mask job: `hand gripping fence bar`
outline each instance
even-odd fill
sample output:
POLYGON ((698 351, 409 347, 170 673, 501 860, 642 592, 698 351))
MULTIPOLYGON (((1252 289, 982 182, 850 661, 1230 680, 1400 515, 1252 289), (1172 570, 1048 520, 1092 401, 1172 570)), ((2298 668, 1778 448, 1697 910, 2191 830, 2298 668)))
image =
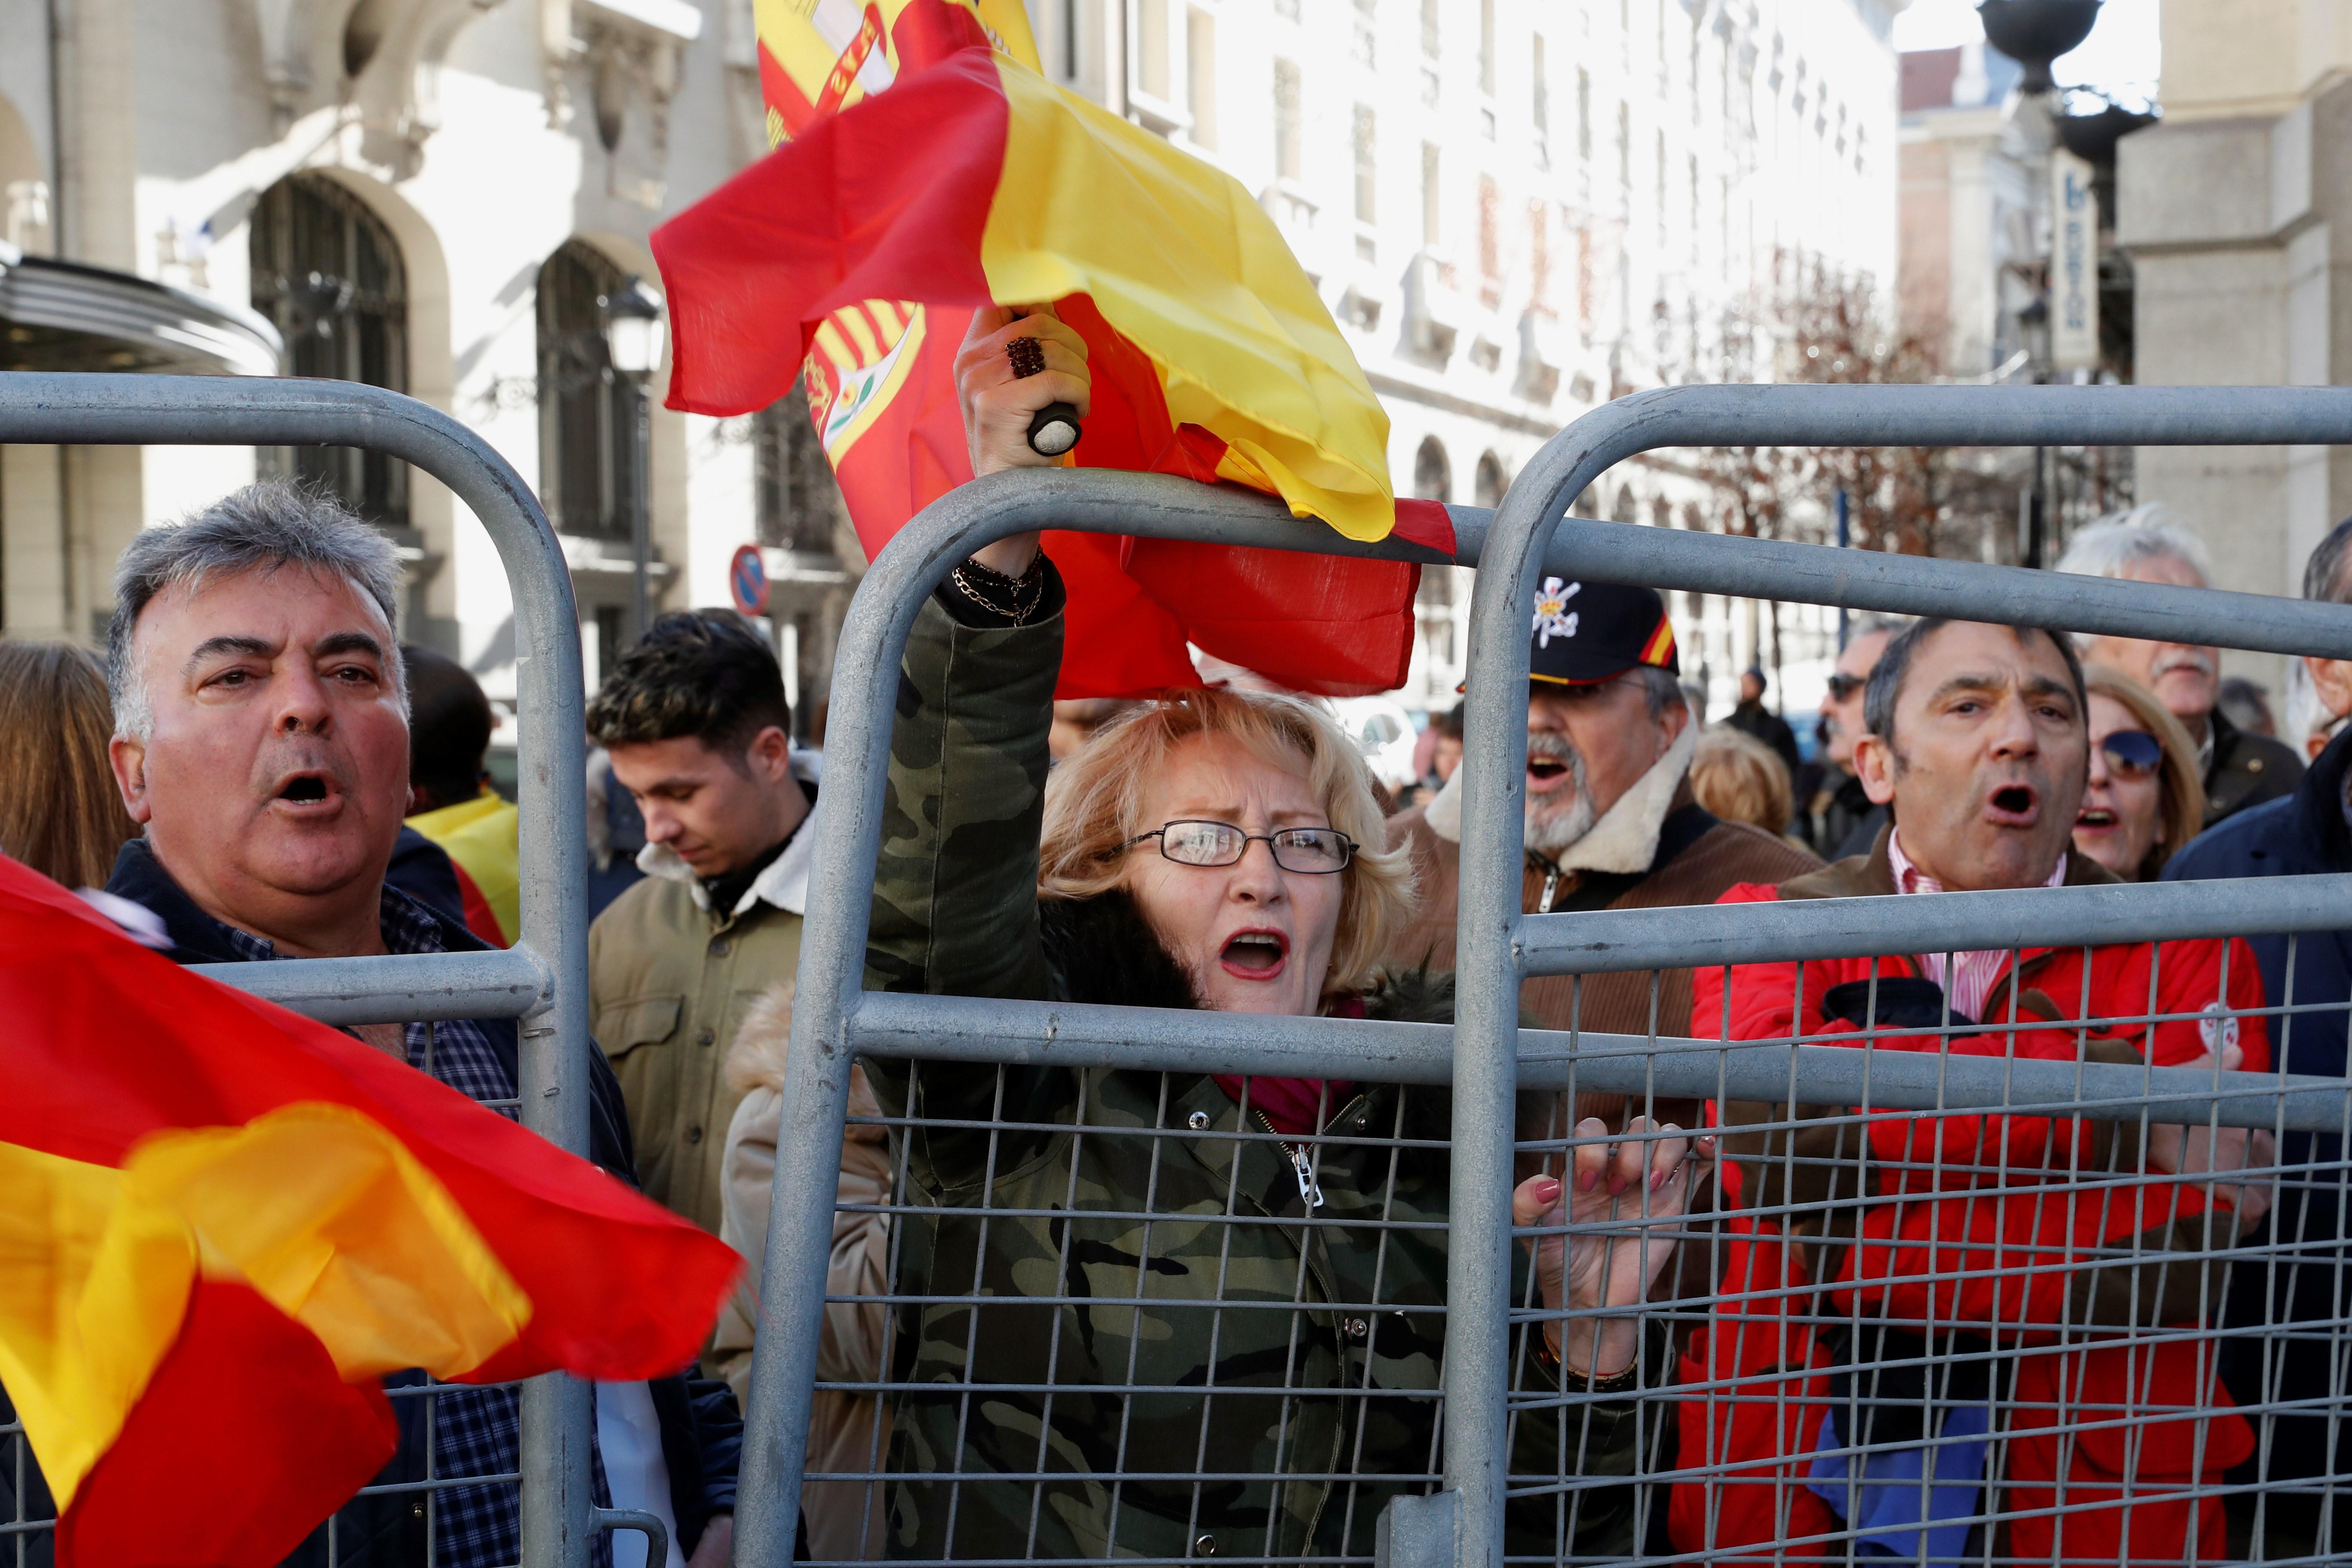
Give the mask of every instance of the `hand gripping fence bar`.
MULTIPOLYGON (((1668 1043, 1584 1034, 1578 1042, 1517 1027, 1522 977, 1821 956, 1915 952, 2040 942, 2126 941, 2352 926, 2352 878, 1962 894, 1916 900, 1830 900, 1793 906, 1527 915, 1520 912, 1528 596, 1538 574, 2280 652, 2352 658, 2352 611, 2341 606, 1564 519, 1565 505, 1614 464, 1654 447, 1726 445, 2339 444, 2352 439, 2352 389, 1772 387, 1680 387, 1630 396, 1591 413, 1546 445, 1494 513, 1453 508, 1458 564, 1482 567, 1473 599, 1455 1023, 1451 1027, 1268 1017, 865 994, 862 976, 898 670, 919 605, 972 549, 1015 532, 1045 527, 1440 563, 1445 558, 1397 541, 1353 543, 1269 500, 1168 479, 1081 470, 1011 471, 965 485, 926 508, 883 551, 859 587, 838 645, 826 785, 828 828, 817 845, 785 1077, 739 1514, 738 1562, 782 1568, 793 1559, 850 1071, 856 1056, 1451 1081, 1454 1095, 1453 1189, 1444 1379, 1444 1492, 1381 1521, 1391 1561, 1502 1568, 1515 1093, 1558 1083, 1572 1062, 1583 1087, 1706 1095, 1724 1090, 1849 1102, 1862 1096, 1864 1053, 1803 1046, 1708 1047, 1707 1066, 1678 1065, 1668 1043)), ((2067 1106, 2092 1119, 2179 1113, 2234 1125, 2344 1129, 2352 1113, 2344 1080, 1999 1061, 1893 1064, 1880 1055, 1865 1084, 1873 1104, 1893 1108, 2067 1106)))
MULTIPOLYGON (((332 1024, 509 1016, 520 1019, 522 1123, 575 1153, 587 1150, 590 1109, 583 1068, 588 1048, 584 883, 586 865, 583 668, 574 600, 560 543, 530 489, 493 447, 446 415, 408 397, 344 381, 0 373, 0 443, 53 445, 341 446, 403 458, 446 485, 488 530, 508 574, 514 604, 520 734, 520 942, 506 952, 215 966, 212 975, 332 1024)), ((592 1388, 558 1374, 522 1386, 521 1568, 583 1568, 596 1530, 644 1526, 593 1508, 591 1480, 592 1388)))

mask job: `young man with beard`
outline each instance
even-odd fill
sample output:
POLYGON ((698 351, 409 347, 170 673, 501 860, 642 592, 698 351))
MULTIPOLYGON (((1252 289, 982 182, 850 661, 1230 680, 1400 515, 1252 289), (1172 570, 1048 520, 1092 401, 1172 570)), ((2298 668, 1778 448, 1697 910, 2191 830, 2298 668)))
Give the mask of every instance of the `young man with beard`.
MULTIPOLYGON (((2292 795, 2305 769, 2295 749, 2278 740, 2240 730, 2219 710, 2220 660, 2216 647, 2101 636, 2080 639, 2082 659, 2117 670, 2153 690, 2200 745, 2207 802, 2204 825, 2210 826, 2248 807, 2292 795)), ((2084 530, 2074 538, 2056 570, 2084 574, 2196 588, 2210 587, 2211 570, 2201 542, 2159 505, 2150 504, 2084 530)))
MULTIPOLYGON (((1679 1466, 1710 1477, 1675 1487, 1669 1526, 1676 1549, 1696 1553, 1861 1532, 1880 1549, 1922 1559, 2179 1563, 2224 1554, 2221 1474, 2252 1451, 2252 1432, 2214 1375, 2218 1357, 2191 1334, 2221 1296, 2227 1247, 2267 1207, 2267 1185, 2232 1178, 2271 1165, 2270 1134, 2028 1115, 1935 1114, 1732 1102, 1724 1105, 1726 1242, 1711 1320, 1685 1351, 1678 1381, 1716 1391, 1682 1405, 1679 1466), (1973 1521, 1989 1510, 2011 1514, 1989 1542, 1973 1521)), ((2109 884, 2116 879, 2069 845, 2088 772, 2087 700, 2071 643, 2047 631, 1928 618, 1893 637, 1872 673, 1854 764, 1871 799, 1894 810, 1870 852, 1774 885, 1738 886, 1723 901, 1740 903, 2109 884)), ((1808 1041, 1894 1052, 2262 1071, 2268 1062, 2263 1018, 2260 972, 2243 942, 2143 943, 1752 964, 1700 973, 1694 1021, 1700 1033, 1742 1041, 1808 1041)))
MULTIPOLYGON (((1547 579, 1535 599, 1528 703, 1524 908, 1529 913, 1707 904, 1738 882, 1783 880, 1820 862, 1759 827, 1719 820, 1696 803, 1685 778, 1698 731, 1677 681, 1680 662, 1660 595, 1647 588, 1547 579)), ((1444 972, 1454 968, 1460 866, 1461 791, 1482 762, 1473 752, 1428 804, 1391 818, 1391 843, 1411 845, 1422 890, 1418 919, 1390 952, 1393 963, 1444 972)), ((1687 1036, 1691 1015, 1691 972, 1531 978, 1522 989, 1522 1007, 1541 1027, 1687 1036)))

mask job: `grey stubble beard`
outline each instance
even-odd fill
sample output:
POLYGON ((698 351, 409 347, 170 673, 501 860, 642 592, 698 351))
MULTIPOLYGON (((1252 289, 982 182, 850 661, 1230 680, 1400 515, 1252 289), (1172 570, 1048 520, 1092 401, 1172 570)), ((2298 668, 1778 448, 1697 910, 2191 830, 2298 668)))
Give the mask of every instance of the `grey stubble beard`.
POLYGON ((1527 849, 1549 856, 1569 849, 1590 833, 1597 819, 1591 795, 1585 762, 1578 749, 1563 735, 1549 731, 1530 731, 1528 742, 1528 759, 1545 758, 1563 763, 1572 783, 1572 789, 1527 797, 1524 809, 1524 835, 1527 849))

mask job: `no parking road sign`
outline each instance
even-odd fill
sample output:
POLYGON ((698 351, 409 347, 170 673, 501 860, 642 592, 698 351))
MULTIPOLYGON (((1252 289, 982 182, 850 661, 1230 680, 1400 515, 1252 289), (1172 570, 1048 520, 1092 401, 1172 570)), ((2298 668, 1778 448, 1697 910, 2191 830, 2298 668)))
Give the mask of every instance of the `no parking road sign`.
POLYGON ((761 616, 766 614, 769 585, 761 548, 755 544, 744 544, 736 551, 731 560, 729 574, 729 584, 734 605, 745 616, 761 616))

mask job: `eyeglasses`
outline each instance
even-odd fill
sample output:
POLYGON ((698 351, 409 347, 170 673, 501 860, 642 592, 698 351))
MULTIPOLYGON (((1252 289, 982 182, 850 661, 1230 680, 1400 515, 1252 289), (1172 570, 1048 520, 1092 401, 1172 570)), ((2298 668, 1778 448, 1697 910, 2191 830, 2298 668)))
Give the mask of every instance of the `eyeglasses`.
POLYGON ((1162 857, 1178 864, 1203 868, 1223 868, 1239 863, 1251 842, 1266 842, 1277 866, 1295 874, 1331 874, 1344 869, 1350 862, 1357 845, 1348 835, 1331 827, 1286 828, 1269 835, 1249 835, 1238 826, 1218 822, 1188 820, 1167 823, 1162 828, 1136 836, 1121 845, 1122 849, 1157 837, 1162 857))
POLYGON ((2116 731, 2106 734, 2099 743, 2111 771, 2126 779, 2141 780, 2153 776, 2161 767, 2163 757, 2162 744, 2157 736, 2143 731, 2116 731))
POLYGON ((1827 679, 1827 688, 1832 700, 1844 702, 1866 687, 1868 677, 1833 674, 1827 679))

